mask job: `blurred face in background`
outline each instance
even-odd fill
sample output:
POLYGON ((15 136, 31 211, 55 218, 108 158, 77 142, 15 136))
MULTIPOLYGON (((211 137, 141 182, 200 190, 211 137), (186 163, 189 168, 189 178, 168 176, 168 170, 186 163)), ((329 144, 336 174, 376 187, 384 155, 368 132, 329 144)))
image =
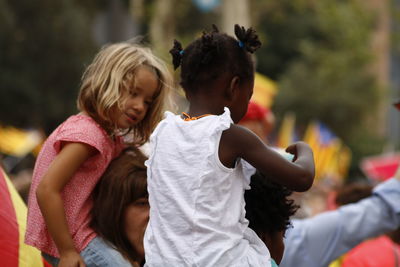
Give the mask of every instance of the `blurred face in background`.
POLYGON ((112 161, 103 175, 93 194, 94 202, 92 213, 93 217, 92 226, 98 234, 108 241, 128 259, 132 263, 141 263, 144 259, 143 239, 145 230, 149 219, 149 209, 147 187, 147 172, 144 163, 147 158, 142 152, 135 147, 128 147, 116 158, 112 161))
POLYGON ((125 210, 124 223, 124 227, 125 233, 131 245, 140 258, 144 259, 144 248, 143 243, 145 231, 149 220, 149 212, 150 208, 147 196, 138 199, 132 203, 127 206, 125 210))

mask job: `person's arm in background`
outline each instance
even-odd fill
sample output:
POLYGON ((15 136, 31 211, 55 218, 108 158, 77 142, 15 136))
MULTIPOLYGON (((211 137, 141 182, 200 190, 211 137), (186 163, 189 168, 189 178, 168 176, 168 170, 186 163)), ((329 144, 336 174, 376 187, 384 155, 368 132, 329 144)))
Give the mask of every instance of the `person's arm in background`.
POLYGON ((396 179, 400 181, 400 167, 399 167, 396 172, 395 177, 396 179))
POLYGON ((311 218, 300 220, 293 220, 293 228, 288 229, 286 233, 285 246, 286 246, 283 258, 280 267, 326 267, 331 262, 357 245, 364 240, 387 232, 395 229, 400 226, 400 167, 396 173, 395 178, 382 183, 375 187, 372 196, 353 204, 344 205, 337 210, 325 212, 311 218))

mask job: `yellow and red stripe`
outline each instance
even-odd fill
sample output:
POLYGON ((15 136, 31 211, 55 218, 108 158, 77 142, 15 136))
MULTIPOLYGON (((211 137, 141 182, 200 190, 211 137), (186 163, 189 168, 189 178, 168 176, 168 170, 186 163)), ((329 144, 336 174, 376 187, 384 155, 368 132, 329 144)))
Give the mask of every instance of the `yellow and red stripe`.
POLYGON ((50 266, 44 262, 40 254, 40 251, 33 247, 29 246, 24 243, 24 237, 26 229, 26 223, 27 209, 25 204, 2 168, 0 166, 0 223, 1 227, 0 236, 0 252, 1 266, 14 267, 35 267, 50 266))

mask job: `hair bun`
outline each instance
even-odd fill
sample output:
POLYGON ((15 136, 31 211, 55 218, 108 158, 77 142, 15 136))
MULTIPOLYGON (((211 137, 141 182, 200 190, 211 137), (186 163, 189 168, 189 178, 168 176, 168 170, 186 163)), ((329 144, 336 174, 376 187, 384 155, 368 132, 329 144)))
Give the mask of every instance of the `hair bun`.
POLYGON ((212 24, 212 33, 219 33, 219 31, 218 27, 214 24, 212 24))
POLYGON ((206 64, 210 63, 215 56, 217 52, 218 43, 214 40, 214 34, 218 32, 218 28, 216 32, 215 28, 213 26, 213 30, 209 33, 203 31, 203 34, 201 38, 202 40, 202 48, 203 57, 201 60, 201 64, 206 64))
POLYGON ((255 30, 251 28, 251 27, 246 30, 243 26, 239 26, 238 24, 235 24, 234 31, 236 36, 238 40, 242 43, 245 50, 251 53, 254 53, 257 49, 261 47, 261 42, 258 37, 255 30))
POLYGON ((183 51, 181 43, 175 39, 174 41, 174 45, 172 49, 168 52, 172 55, 173 64, 175 71, 181 64, 183 53, 183 51))

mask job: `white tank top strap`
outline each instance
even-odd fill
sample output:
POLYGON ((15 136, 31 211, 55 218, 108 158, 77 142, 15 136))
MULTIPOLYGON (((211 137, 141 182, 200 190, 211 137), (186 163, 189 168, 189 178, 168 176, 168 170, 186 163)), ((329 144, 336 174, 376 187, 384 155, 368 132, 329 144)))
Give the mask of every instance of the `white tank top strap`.
POLYGON ((169 111, 165 111, 164 114, 164 119, 168 119, 168 120, 173 118, 177 115, 169 111))
POLYGON ((244 185, 246 190, 250 189, 251 176, 255 174, 256 173, 256 169, 253 166, 243 159, 240 159, 240 164, 242 168, 244 176, 244 185))
POLYGON ((219 116, 219 125, 218 125, 216 130, 221 132, 225 130, 230 128, 231 124, 233 124, 233 121, 231 117, 231 113, 228 107, 224 107, 224 112, 223 114, 219 116))

